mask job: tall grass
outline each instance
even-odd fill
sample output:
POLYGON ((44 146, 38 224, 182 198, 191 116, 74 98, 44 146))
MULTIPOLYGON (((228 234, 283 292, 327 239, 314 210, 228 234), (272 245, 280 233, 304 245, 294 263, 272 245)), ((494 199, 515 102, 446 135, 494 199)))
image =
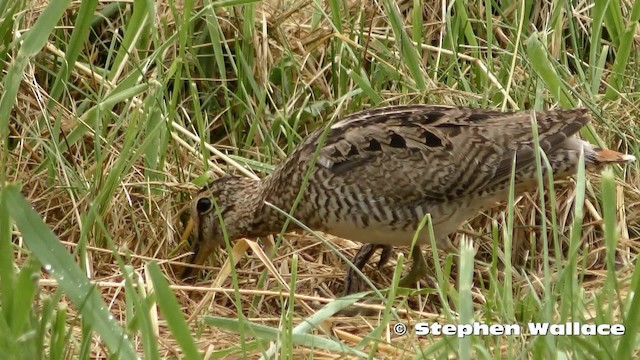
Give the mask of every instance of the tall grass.
POLYGON ((346 260, 356 245, 346 240, 323 241, 323 235, 298 236, 282 233, 259 258, 244 256, 247 247, 262 251, 252 243, 235 244, 231 280, 221 276, 212 288, 207 281, 218 273, 216 265, 199 286, 182 284, 177 275, 189 249, 180 240, 193 190, 224 173, 263 178, 312 130, 362 108, 403 103, 436 103, 500 109, 589 108, 595 120, 581 135, 595 144, 638 155, 639 54, 636 39, 640 2, 614 0, 592 4, 563 1, 442 2, 425 0, 365 2, 315 1, 216 1, 50 2, 0 0, 0 59, 3 65, 0 105, 0 358, 175 358, 345 356, 375 358, 399 357, 522 358, 629 358, 637 355, 639 277, 636 270, 639 209, 638 164, 610 169, 601 174, 580 173, 570 182, 552 184, 539 173, 540 191, 520 198, 514 194, 505 205, 471 220, 458 235, 460 254, 444 256, 433 250, 434 276, 425 287, 413 290, 396 287, 405 260, 402 254, 378 274, 365 271, 382 290, 375 293, 384 302, 355 306, 378 310, 380 317, 337 317, 338 311, 352 307, 363 295, 336 300, 346 260), (477 336, 465 337, 393 335, 394 324, 412 325, 419 321, 449 323, 516 323, 539 322, 624 323, 624 336, 477 336))

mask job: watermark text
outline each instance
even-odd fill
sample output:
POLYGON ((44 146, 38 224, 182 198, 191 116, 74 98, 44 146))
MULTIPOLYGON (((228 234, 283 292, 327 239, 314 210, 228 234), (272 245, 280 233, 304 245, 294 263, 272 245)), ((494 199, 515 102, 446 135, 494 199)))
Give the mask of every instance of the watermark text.
POLYGON ((393 327, 393 331, 397 335, 413 334, 417 336, 425 336, 429 335, 438 336, 454 336, 460 338, 473 335, 482 336, 517 336, 525 334, 536 336, 545 335, 563 336, 622 335, 626 332, 624 324, 598 324, 571 322, 554 324, 550 323, 527 323, 526 325, 512 324, 488 324, 477 322, 466 324, 445 324, 437 322, 430 323, 426 322, 420 322, 409 326, 403 323, 396 323, 393 327))

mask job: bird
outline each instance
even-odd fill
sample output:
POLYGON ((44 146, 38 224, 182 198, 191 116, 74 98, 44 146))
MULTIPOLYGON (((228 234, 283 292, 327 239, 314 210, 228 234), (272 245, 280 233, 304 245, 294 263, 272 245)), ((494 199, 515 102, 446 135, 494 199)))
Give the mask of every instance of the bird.
MULTIPOLYGON (((634 156, 598 147, 578 137, 578 132, 592 120, 588 110, 583 108, 536 111, 524 110, 504 111, 455 106, 416 104, 371 108, 348 115, 326 127, 320 127, 307 136, 270 174, 259 180, 226 174, 204 186, 192 200, 191 217, 195 225, 190 263, 201 265, 215 249, 225 246, 225 239, 256 238, 279 233, 287 218, 279 209, 292 215, 308 228, 363 244, 351 262, 360 271, 378 249, 382 249, 378 268, 389 260, 394 246, 411 246, 412 266, 400 282, 401 287, 410 287, 426 276, 426 263, 420 246, 432 243, 427 229, 416 234, 420 223, 430 213, 436 247, 448 253, 457 253, 448 237, 480 212, 507 200, 513 168, 516 195, 537 188, 536 146, 546 155, 555 180, 577 173, 581 153, 587 169, 597 169, 607 164, 622 164, 634 161, 634 156), (538 143, 534 141, 534 123, 538 134, 538 143), (291 211, 298 194, 300 198, 296 208, 291 211)), ((343 296, 361 291, 358 273, 350 266, 345 275, 343 296)), ((181 277, 185 279, 195 276, 193 267, 186 267, 181 277)), ((301 230, 292 221, 289 230, 301 230)), ((543 174, 550 170, 542 165, 543 174)))

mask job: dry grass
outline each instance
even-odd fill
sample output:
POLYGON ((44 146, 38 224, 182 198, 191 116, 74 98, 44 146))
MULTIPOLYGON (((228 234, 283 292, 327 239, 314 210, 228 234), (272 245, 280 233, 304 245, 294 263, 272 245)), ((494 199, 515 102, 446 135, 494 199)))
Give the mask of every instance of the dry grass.
MULTIPOLYGON (((256 4, 252 43, 243 39, 237 48, 238 34, 245 35, 242 8, 220 7, 216 11, 226 46, 233 52, 252 50, 252 77, 270 93, 264 102, 257 96, 238 96, 242 101, 225 100, 230 94, 251 91, 230 65, 224 75, 194 66, 189 79, 163 79, 180 56, 179 44, 167 30, 177 29, 172 3, 157 3, 155 22, 162 23, 159 41, 172 43, 163 50, 162 61, 146 67, 143 56, 155 48, 133 50, 121 76, 109 82, 95 70, 107 65, 113 33, 126 26, 116 12, 84 43, 82 62, 74 65, 63 97, 52 99, 50 94, 63 44, 80 3, 72 2, 58 30, 24 74, 11 118, 7 181, 22 183, 22 192, 68 250, 75 251, 89 210, 100 210, 96 225, 88 229, 86 246, 75 259, 85 266, 86 275, 97 285, 113 314, 124 322, 128 310, 121 267, 116 263, 108 238, 112 239, 117 251, 139 276, 141 286, 149 286, 145 266, 151 259, 160 263, 197 339, 198 348, 205 352, 235 347, 240 335, 202 324, 194 315, 211 314, 233 318, 237 315, 232 279, 212 288, 213 280, 227 257, 224 253, 211 260, 206 276, 194 286, 184 285, 178 276, 189 250, 179 239, 185 227, 190 197, 198 188, 191 180, 207 172, 200 144, 168 124, 170 135, 162 169, 149 169, 142 156, 133 158, 124 145, 133 112, 144 118, 144 105, 154 91, 142 92, 106 111, 112 113, 73 143, 66 138, 83 123, 87 105, 100 101, 128 74, 144 67, 148 83, 168 84, 174 91, 159 92, 167 103, 177 93, 176 109, 167 118, 198 138, 193 95, 199 95, 200 109, 206 116, 208 139, 219 150, 232 155, 231 164, 215 155, 205 155, 214 178, 224 172, 239 173, 233 162, 243 158, 273 165, 285 156, 305 133, 327 121, 333 113, 343 114, 372 104, 354 101, 344 106, 337 104, 345 93, 336 86, 336 70, 331 66, 336 47, 348 44, 364 53, 363 62, 391 63, 401 56, 381 50, 378 42, 361 41, 360 37, 383 39, 394 36, 385 10, 377 3, 348 2, 348 12, 358 20, 347 23, 339 34, 309 1, 280 2, 268 1, 256 4), (120 158, 132 158, 103 207, 94 207, 104 182, 120 158), (273 70, 282 66, 282 58, 291 58, 290 93, 283 92, 273 70), (101 149, 101 163, 94 163, 96 147, 101 149), (157 172, 156 181, 148 177, 150 170, 157 172), (297 111, 312 105, 317 110, 297 111)), ((311 309, 340 295, 346 264, 311 234, 286 234, 271 263, 289 284, 293 254, 298 255, 294 324, 313 314, 311 309)), ((531 290, 543 294, 544 263, 538 194, 527 194, 516 201, 513 243, 513 302, 526 298, 531 290)), ((288 291, 270 274, 262 284, 258 281, 268 265, 250 253, 237 264, 242 311, 251 322, 279 327, 288 291)), ((583 278, 585 299, 600 290, 607 277, 599 174, 588 175, 586 202, 577 272, 583 278)), ((503 250, 493 248, 492 225, 505 225, 505 204, 470 221, 455 237, 455 244, 464 236, 473 240, 476 250, 473 297, 477 312, 485 312, 490 281, 501 281, 503 250), (492 263, 498 263, 498 272, 492 272, 492 263)), ((625 294, 638 256, 640 207, 637 165, 620 172, 616 185, 620 239, 617 246, 616 261, 621 294, 625 294)), ((425 78, 430 90, 423 93, 404 90, 397 79, 378 83, 382 103, 430 102, 452 104, 481 104, 486 95, 472 91, 439 68, 440 77, 425 78)), ((635 138, 640 107, 629 98, 613 101, 595 97, 588 102, 599 110, 595 131, 612 148, 637 153, 635 138)), ((449 25, 442 22, 440 1, 425 1, 422 20, 424 63, 455 61, 460 74, 479 77, 475 49, 451 56, 440 36, 449 25)), ((431 289, 438 283, 434 277, 422 285, 424 291, 396 299, 400 316, 411 321, 447 321, 439 295, 431 289)), ((335 317, 325 323, 324 331, 354 347, 379 324, 378 316, 335 317)), ((574 210, 575 180, 556 184, 555 210, 559 239, 566 259, 574 210)), ((388 326, 375 353, 378 358, 415 356, 417 348, 434 342, 433 338, 395 337, 388 326)), ((504 98, 506 104, 528 107, 531 101, 523 96, 531 69, 518 60, 514 69, 504 75, 505 62, 495 63, 491 73, 504 76, 513 83, 512 103, 504 98)), ((510 54, 515 30, 510 25, 519 10, 516 3, 500 16, 495 15, 493 32, 497 54, 510 54)), ((181 354, 160 314, 156 313, 160 357, 177 357, 181 354)), ((370 266, 365 272, 382 288, 390 284, 396 263, 394 259, 379 272, 370 266)), ((294 347, 294 357, 341 358, 346 355, 304 347, 294 347)), ((542 1, 533 7, 537 21, 528 28, 544 28, 552 5, 542 1)), ((29 256, 18 232, 14 232, 16 266, 20 267, 29 256)), ((587 10, 576 9, 578 31, 587 34, 592 20, 587 10)), ((22 16, 22 27, 28 29, 45 5, 34 5, 22 16)), ((328 237, 350 258, 360 245, 347 240, 328 237)), ((411 34, 412 3, 406 0, 398 4, 411 34)), ((43 294, 52 293, 58 286, 44 271, 40 283, 43 294)), ((560 58, 563 38, 550 38, 549 53, 560 58)), ((105 348, 96 340, 91 351, 95 358, 107 357, 105 348)), ((79 333, 81 324, 70 306, 69 327, 79 333)), ((494 353, 509 353, 504 339, 493 342, 494 353)), ((549 240, 553 238, 550 207, 545 210, 549 240)), ((207 31, 203 23, 194 22, 194 39, 207 31)), ((452 289, 456 288, 457 270, 455 264, 447 281, 452 289)), ((487 83, 495 95, 504 92, 490 78, 487 83)), ((555 254, 550 246, 551 274, 555 274, 555 254)), ((481 10, 469 5, 469 13, 482 14, 481 10)), ((486 313, 486 319, 500 320, 497 314, 486 313)), ((397 70, 411 82, 405 67, 397 70)), ((112 3, 101 2, 98 9, 104 9, 112 3)), ((440 254, 443 264, 452 259, 440 254)), ((259 357, 259 351, 250 351, 251 357, 259 357)))

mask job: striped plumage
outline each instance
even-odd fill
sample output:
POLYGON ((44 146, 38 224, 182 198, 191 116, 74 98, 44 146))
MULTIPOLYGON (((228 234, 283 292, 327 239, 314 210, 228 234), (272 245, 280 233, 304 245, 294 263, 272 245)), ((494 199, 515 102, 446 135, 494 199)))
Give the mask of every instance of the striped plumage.
MULTIPOLYGON (((377 247, 385 249, 381 263, 388 259, 391 245, 402 246, 410 245, 418 225, 427 213, 431 214, 438 247, 448 251, 455 251, 447 237, 480 211, 506 199, 515 155, 517 194, 536 185, 531 111, 505 112, 428 105, 407 105, 368 110, 350 115, 332 125, 330 129, 319 129, 307 137, 286 160, 277 167, 272 174, 260 181, 231 176, 220 178, 203 189, 193 201, 192 216, 196 224, 193 263, 202 264, 212 250, 224 243, 213 200, 219 208, 230 240, 246 237, 259 237, 279 232, 286 218, 267 205, 265 200, 289 213, 309 169, 308 183, 294 216, 310 228, 366 244, 354 259, 354 264, 361 269, 377 247)), ((584 149, 587 167, 591 168, 608 163, 621 163, 634 160, 632 156, 597 148, 573 136, 591 119, 585 109, 535 112, 541 150, 548 156, 555 177, 569 176, 575 172, 580 152, 584 149)), ((348 271, 345 287, 345 293, 356 291, 355 272, 348 271)), ((416 281, 421 269, 413 269, 403 285, 416 281)), ((418 238, 418 244, 430 244, 426 229, 418 238)), ((414 261, 424 262, 419 248, 414 250, 414 261)), ((293 223, 288 229, 297 229, 293 223)))

